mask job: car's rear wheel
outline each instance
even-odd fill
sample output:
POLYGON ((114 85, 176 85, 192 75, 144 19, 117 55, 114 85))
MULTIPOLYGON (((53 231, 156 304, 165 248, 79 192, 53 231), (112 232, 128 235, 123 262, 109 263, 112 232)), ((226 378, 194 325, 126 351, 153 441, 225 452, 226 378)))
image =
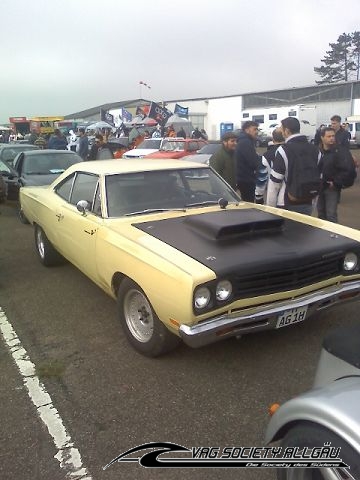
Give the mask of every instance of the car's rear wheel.
POLYGON ((35 245, 37 253, 42 264, 46 266, 50 266, 57 265, 63 262, 63 258, 55 249, 50 242, 46 236, 45 232, 43 230, 40 226, 36 225, 35 228, 35 245))
MULTIPOLYGON (((360 456, 345 441, 330 430, 314 423, 308 422, 303 422, 290 429, 284 438, 281 444, 282 448, 295 447, 310 449, 313 447, 321 447, 330 442, 331 447, 340 448, 339 456, 343 462, 350 466, 350 470, 341 468, 282 468, 277 470, 277 480, 360 480, 360 456)), ((312 460, 316 463, 316 457, 312 460)))
POLYGON ((25 224, 29 224, 29 222, 24 213, 21 207, 20 207, 18 212, 18 216, 21 223, 25 224))
POLYGON ((134 282, 126 277, 121 284, 118 291, 118 307, 119 317, 122 327, 127 338, 130 343, 136 350, 144 355, 151 357, 159 356, 175 348, 181 341, 179 337, 169 331, 159 319, 153 309, 148 299, 142 289, 134 282))

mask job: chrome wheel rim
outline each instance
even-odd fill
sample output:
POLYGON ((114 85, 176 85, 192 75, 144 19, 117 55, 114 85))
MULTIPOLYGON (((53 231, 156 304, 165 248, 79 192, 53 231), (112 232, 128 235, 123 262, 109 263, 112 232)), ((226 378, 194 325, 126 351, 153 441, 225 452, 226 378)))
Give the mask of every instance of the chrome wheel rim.
POLYGON ((37 248, 40 256, 43 260, 45 253, 45 249, 43 235, 41 229, 37 229, 36 238, 37 248))
POLYGON ((133 337, 138 341, 142 343, 148 342, 151 338, 153 334, 154 324, 153 314, 149 303, 145 296, 139 290, 131 289, 126 294, 124 301, 124 314, 127 326, 133 337))

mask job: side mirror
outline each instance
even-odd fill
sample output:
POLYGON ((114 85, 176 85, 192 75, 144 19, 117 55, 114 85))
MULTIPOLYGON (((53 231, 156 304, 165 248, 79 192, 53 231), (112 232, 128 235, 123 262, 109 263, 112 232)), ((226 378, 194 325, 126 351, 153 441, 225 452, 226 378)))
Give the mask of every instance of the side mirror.
POLYGON ((86 215, 86 212, 90 210, 89 209, 90 205, 88 201, 84 200, 80 200, 76 205, 77 209, 82 215, 86 215))

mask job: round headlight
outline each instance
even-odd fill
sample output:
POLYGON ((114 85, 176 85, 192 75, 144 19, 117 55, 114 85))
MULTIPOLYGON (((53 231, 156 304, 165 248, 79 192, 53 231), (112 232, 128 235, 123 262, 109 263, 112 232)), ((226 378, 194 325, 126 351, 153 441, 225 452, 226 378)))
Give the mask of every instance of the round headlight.
POLYGON ((222 280, 217 284, 216 289, 216 299, 219 301, 226 301, 230 296, 232 292, 232 284, 227 280, 222 280))
POLYGON ((207 287, 200 287, 195 293, 194 300, 194 304, 197 309, 201 309, 206 307, 209 304, 211 296, 210 291, 207 287))
POLYGON ((350 252, 345 255, 343 266, 345 271, 351 271, 355 269, 358 263, 358 258, 356 254, 352 252, 350 252))

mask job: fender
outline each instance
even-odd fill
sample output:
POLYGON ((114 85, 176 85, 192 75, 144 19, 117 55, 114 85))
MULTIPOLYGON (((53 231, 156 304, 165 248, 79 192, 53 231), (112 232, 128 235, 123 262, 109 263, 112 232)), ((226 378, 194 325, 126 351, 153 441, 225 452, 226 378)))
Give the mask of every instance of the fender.
POLYGON ((360 455, 360 376, 354 376, 352 377, 345 377, 325 386, 325 387, 313 389, 297 397, 288 401, 277 409, 270 421, 266 431, 265 437, 266 445, 284 437, 288 430, 297 424, 303 422, 311 422, 322 426, 332 431, 347 442, 360 455))

